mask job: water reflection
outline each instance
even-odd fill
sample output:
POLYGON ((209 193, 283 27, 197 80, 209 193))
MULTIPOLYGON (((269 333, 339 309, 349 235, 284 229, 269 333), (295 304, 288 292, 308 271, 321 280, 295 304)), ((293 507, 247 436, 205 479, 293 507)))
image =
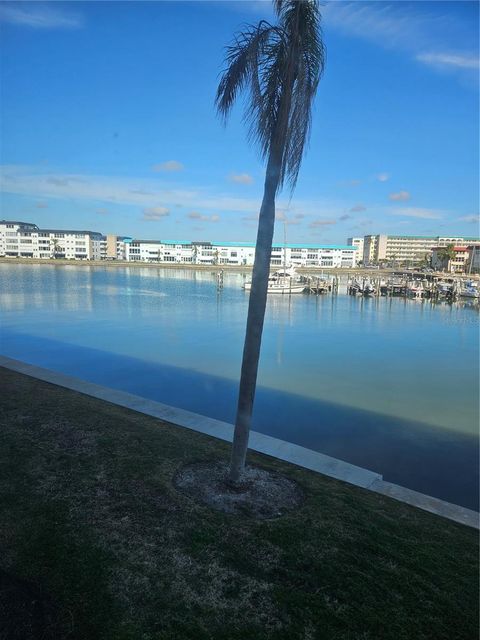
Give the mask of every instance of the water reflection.
MULTIPOLYGON (((308 398, 420 422, 456 432, 476 433, 478 421, 478 313, 469 301, 451 304, 400 298, 365 298, 345 295, 346 283, 342 282, 339 295, 288 295, 268 296, 259 380, 263 387, 308 398)), ((177 367, 234 381, 238 380, 247 309, 248 296, 241 288, 246 274, 225 272, 223 289, 218 290, 216 272, 139 267, 99 267, 7 265, 0 264, 1 352, 14 357, 22 338, 35 338, 38 346, 47 339, 57 339, 69 344, 177 367)))

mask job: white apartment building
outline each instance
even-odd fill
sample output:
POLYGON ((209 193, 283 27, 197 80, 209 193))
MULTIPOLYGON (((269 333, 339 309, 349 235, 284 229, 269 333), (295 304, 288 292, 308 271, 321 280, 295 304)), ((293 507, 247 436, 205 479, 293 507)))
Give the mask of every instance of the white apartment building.
MULTIPOLYGON (((159 241, 134 239, 126 247, 126 260, 166 263, 186 263, 210 265, 221 265, 252 266, 255 258, 255 243, 213 242, 159 241)), ((270 265, 279 267, 285 264, 299 266, 307 266, 329 268, 346 268, 355 266, 357 249, 351 246, 335 245, 326 245, 289 244, 285 246, 273 245, 270 265)))
POLYGON ((365 265, 384 261, 394 263, 399 263, 418 262, 426 258, 430 259, 433 249, 437 247, 445 247, 450 244, 460 247, 463 247, 471 245, 480 244, 480 238, 465 237, 417 236, 389 235, 378 234, 380 235, 370 235, 364 236, 364 243, 363 260, 365 265))
POLYGON ((364 250, 364 237, 351 237, 347 239, 347 245, 352 246, 356 248, 356 257, 357 263, 363 260, 364 250))
MULTIPOLYGON (((170 241, 133 239, 125 236, 108 235, 104 237, 100 232, 51 229, 41 229, 33 223, 2 220, 0 224, 0 256, 10 257, 53 258, 96 260, 118 260, 165 263, 211 265, 253 266, 255 257, 255 242, 170 241)), ((305 267, 344 268, 354 267, 356 263, 357 248, 353 246, 304 244, 273 245, 271 259, 272 267, 280 267, 285 264, 305 267)))
POLYGON ((8 257, 45 258, 57 258, 95 260, 101 260, 101 248, 102 234, 97 232, 74 230, 40 229, 37 225, 23 222, 1 220, 0 225, 0 256, 8 257))

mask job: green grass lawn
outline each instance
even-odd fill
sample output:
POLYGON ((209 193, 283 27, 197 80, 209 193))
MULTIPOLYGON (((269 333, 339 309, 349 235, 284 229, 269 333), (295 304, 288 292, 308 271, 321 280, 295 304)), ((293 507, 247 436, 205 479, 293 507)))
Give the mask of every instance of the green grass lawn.
POLYGON ((301 508, 279 519, 261 521, 212 511, 176 491, 171 480, 178 468, 189 461, 227 458, 230 446, 212 438, 0 368, 0 640, 61 639, 123 640, 284 639, 472 640, 477 638, 478 550, 476 531, 377 495, 261 455, 251 455, 251 461, 297 480, 306 495, 301 508))

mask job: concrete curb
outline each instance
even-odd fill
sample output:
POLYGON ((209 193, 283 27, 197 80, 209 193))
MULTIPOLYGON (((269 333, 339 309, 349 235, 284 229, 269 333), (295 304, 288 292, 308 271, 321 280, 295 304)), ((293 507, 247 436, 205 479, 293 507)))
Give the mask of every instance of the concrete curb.
MULTIPOLYGON (((249 445, 250 449, 368 490, 373 491, 432 513, 476 529, 480 528, 478 513, 460 506, 449 503, 385 481, 381 475, 371 471, 282 440, 253 431, 250 435, 249 445)), ((231 442, 233 434, 233 425, 131 394, 92 383, 70 376, 32 365, 0 355, 0 366, 10 370, 94 397, 201 433, 231 442)))

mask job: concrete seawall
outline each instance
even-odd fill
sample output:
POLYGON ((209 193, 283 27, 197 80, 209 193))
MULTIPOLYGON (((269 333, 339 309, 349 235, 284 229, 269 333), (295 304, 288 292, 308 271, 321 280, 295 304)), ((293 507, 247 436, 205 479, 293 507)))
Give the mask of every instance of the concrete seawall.
MULTIPOLYGON (((384 481, 380 474, 282 440, 252 431, 250 435, 249 448, 254 451, 265 454, 310 470, 389 497, 437 515, 479 530, 479 514, 469 509, 384 481)), ((233 425, 188 411, 143 398, 139 396, 109 388, 6 357, 0 355, 0 366, 74 391, 158 418, 176 425, 227 441, 231 442, 233 434, 233 425)))

